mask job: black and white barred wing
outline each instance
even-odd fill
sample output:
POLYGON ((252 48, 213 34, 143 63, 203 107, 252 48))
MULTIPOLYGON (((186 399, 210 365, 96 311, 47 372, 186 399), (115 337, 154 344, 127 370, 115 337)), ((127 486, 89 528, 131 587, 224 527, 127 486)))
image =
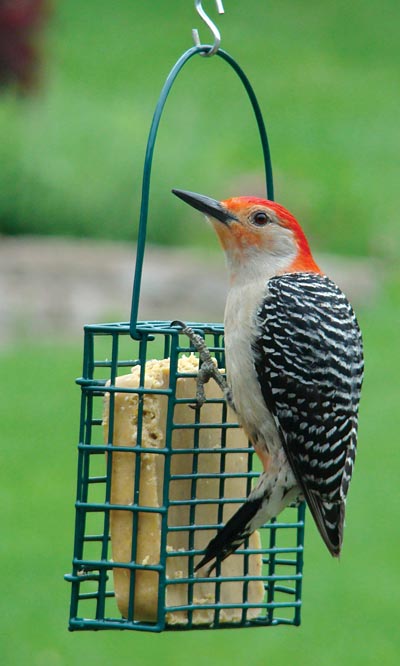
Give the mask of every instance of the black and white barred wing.
POLYGON ((325 276, 309 273, 294 273, 269 279, 266 296, 257 313, 259 335, 254 344, 256 370, 264 398, 276 421, 288 459, 309 506, 322 537, 333 555, 339 555, 342 539, 345 501, 353 469, 357 439, 358 409, 363 371, 363 358, 361 334, 353 311, 345 296, 335 284, 325 276))

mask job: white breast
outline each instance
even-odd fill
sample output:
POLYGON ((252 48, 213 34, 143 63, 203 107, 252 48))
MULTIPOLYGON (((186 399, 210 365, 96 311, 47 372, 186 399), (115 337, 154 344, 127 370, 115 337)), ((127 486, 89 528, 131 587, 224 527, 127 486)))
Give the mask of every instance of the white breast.
POLYGON ((251 345, 257 334, 256 321, 256 312, 258 304, 265 295, 265 283, 258 284, 248 283, 240 287, 234 287, 229 291, 225 312, 225 340, 227 376, 239 422, 243 427, 253 442, 255 437, 264 439, 264 444, 270 452, 282 448, 275 422, 264 401, 256 373, 251 345))

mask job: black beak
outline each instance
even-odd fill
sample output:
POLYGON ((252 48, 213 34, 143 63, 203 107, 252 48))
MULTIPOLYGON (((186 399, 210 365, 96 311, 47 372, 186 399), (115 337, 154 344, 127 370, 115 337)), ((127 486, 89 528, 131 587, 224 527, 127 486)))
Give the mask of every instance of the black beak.
POLYGON ((187 191, 175 189, 171 191, 178 197, 193 207, 209 216, 227 224, 230 219, 237 219, 231 213, 220 204, 220 202, 209 197, 195 193, 187 191))

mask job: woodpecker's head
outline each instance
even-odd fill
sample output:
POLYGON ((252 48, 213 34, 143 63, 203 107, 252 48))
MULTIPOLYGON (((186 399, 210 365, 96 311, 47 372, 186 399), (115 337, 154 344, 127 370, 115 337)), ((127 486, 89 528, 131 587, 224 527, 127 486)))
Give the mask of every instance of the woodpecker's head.
POLYGON ((261 274, 269 276, 290 272, 309 271, 321 273, 313 258, 305 235, 295 217, 282 206, 272 201, 254 197, 236 197, 221 201, 188 191, 173 189, 174 194, 205 214, 212 222, 227 257, 232 280, 239 274, 243 277, 243 270, 251 277, 261 274))

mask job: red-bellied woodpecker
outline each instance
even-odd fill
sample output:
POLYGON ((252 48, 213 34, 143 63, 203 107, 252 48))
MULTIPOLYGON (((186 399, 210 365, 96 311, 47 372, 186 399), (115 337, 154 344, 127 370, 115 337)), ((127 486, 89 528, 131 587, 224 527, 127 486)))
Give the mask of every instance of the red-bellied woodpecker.
POLYGON ((172 190, 178 197, 204 213, 211 220, 227 257, 230 281, 224 319, 227 383, 227 398, 262 463, 264 471, 246 501, 209 544, 197 569, 213 561, 209 570, 238 548, 253 531, 275 516, 299 497, 305 498, 322 538, 333 556, 339 556, 342 545, 345 505, 356 452, 358 411, 363 372, 362 338, 352 307, 340 289, 319 269, 312 256, 307 240, 299 223, 284 207, 271 201, 253 197, 237 197, 220 202, 205 196, 180 190, 172 190))

